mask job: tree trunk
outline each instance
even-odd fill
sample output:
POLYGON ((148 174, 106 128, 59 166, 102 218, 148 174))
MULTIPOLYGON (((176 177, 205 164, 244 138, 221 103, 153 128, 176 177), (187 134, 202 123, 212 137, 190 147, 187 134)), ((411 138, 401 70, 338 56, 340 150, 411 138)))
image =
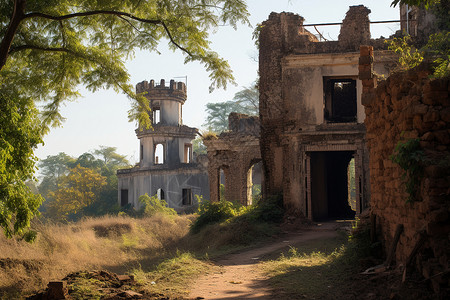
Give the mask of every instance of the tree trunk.
POLYGON ((9 51, 10 48, 15 35, 18 28, 25 15, 24 12, 26 4, 26 0, 14 0, 14 6, 12 14, 9 25, 3 38, 1 42, 0 49, 0 71, 6 63, 9 51))

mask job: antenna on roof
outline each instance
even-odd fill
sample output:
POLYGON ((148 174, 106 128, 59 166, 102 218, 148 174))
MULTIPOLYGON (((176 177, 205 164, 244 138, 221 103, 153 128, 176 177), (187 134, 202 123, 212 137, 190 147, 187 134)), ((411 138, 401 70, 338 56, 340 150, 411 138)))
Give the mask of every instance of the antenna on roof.
POLYGON ((174 77, 172 78, 185 78, 185 85, 187 90, 187 75, 184 76, 180 76, 174 77))

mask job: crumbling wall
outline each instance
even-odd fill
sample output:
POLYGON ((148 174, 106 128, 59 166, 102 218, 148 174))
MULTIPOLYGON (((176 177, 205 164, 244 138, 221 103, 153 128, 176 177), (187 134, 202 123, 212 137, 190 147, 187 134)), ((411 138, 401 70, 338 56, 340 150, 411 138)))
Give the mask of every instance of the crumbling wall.
POLYGON ((373 55, 371 47, 361 46, 360 75, 364 85, 363 103, 366 107, 367 142, 370 154, 371 207, 386 250, 391 246, 397 224, 403 224, 404 230, 397 245, 396 258, 398 265, 406 265, 409 256, 422 235, 425 239, 425 244, 420 248, 419 253, 412 261, 425 278, 430 279, 436 292, 444 286, 448 286, 449 278, 448 274, 450 254, 450 217, 450 170, 449 166, 450 156, 450 124, 449 78, 441 79, 430 79, 428 70, 425 65, 409 71, 392 75, 386 80, 376 85, 376 79, 371 72, 373 55), (420 146, 426 158, 419 163, 425 166, 417 197, 420 201, 407 203, 409 195, 406 191, 403 177, 404 171, 389 158, 399 141, 405 141, 420 138, 420 146))
MULTIPOLYGON (((338 41, 321 42, 303 26, 305 18, 292 13, 271 13, 268 20, 262 23, 260 35, 259 70, 260 76, 259 87, 260 93, 261 151, 264 167, 264 196, 282 194, 285 207, 289 214, 305 216, 311 219, 309 199, 310 193, 307 185, 309 170, 308 153, 316 151, 353 151, 360 159, 357 166, 360 171, 361 195, 366 191, 367 200, 369 190, 364 177, 368 172, 365 161, 366 155, 364 141, 364 108, 357 97, 357 115, 354 122, 346 124, 328 124, 324 117, 324 81, 328 78, 344 78, 355 80, 356 89, 361 89, 361 82, 357 82, 359 50, 360 43, 368 43, 381 51, 387 49, 382 39, 370 39, 370 23, 368 15, 371 11, 363 6, 351 6, 343 22, 338 41)), ((377 71, 386 74, 386 68, 379 63, 377 71)))
POLYGON ((250 205, 252 200, 251 187, 251 169, 253 165, 261 160, 259 140, 259 118, 242 114, 234 113, 229 114, 229 127, 230 131, 222 133, 217 139, 204 139, 203 142, 207 148, 208 162, 208 173, 210 185, 210 200, 214 202, 220 200, 220 170, 224 171, 225 179, 225 200, 238 203, 245 205, 250 205))

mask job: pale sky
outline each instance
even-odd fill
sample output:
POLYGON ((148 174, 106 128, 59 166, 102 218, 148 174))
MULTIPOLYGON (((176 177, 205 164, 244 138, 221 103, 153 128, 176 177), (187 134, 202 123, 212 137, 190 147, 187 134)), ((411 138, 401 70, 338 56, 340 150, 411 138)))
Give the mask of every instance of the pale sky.
MULTIPOLYGON (((126 63, 133 86, 144 80, 156 80, 165 79, 166 83, 172 79, 184 81, 186 75, 188 97, 183 109, 183 124, 201 129, 206 117, 205 108, 207 102, 219 102, 231 100, 236 92, 252 84, 257 76, 258 65, 257 61, 258 53, 252 38, 253 28, 240 24, 236 32, 229 26, 222 26, 212 37, 212 48, 230 63, 238 86, 229 85, 227 90, 219 90, 209 93, 208 88, 210 84, 208 74, 200 64, 196 63, 183 64, 184 56, 180 51, 174 53, 167 49, 165 40, 159 47, 160 55, 147 52, 137 52, 135 58, 126 63)), ((38 148, 35 153, 40 159, 63 152, 75 157, 97 148, 100 145, 117 147, 118 153, 127 156, 131 163, 137 162, 139 142, 134 131, 136 124, 128 122, 127 112, 130 108, 130 101, 124 94, 118 94, 111 90, 104 90, 93 94, 82 89, 83 97, 66 104, 60 112, 66 119, 62 127, 53 129, 44 139, 45 145, 38 148)), ((371 9, 370 21, 399 20, 399 9, 390 7, 391 0, 354 1, 346 0, 247 0, 252 27, 268 18, 270 12, 292 12, 305 18, 305 24, 342 22, 349 6, 362 4, 371 9)), ((387 24, 371 24, 371 37, 389 36, 399 29, 399 23, 389 23, 387 24)), ((330 40, 337 40, 340 26, 324 26, 318 28, 324 37, 330 40)))

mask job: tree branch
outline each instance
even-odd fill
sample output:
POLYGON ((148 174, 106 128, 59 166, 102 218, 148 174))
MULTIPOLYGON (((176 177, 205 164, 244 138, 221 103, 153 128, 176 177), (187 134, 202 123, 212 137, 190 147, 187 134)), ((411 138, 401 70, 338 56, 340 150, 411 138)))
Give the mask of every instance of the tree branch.
POLYGON ((13 12, 7 29, 5 35, 2 40, 0 47, 0 71, 6 63, 9 51, 13 40, 17 30, 21 22, 24 18, 24 12, 26 0, 15 0, 14 5, 13 12))
POLYGON ((129 13, 117 11, 101 10, 96 11, 82 12, 59 16, 54 16, 38 12, 26 14, 23 19, 25 19, 37 17, 44 18, 52 20, 64 20, 84 16, 102 15, 103 14, 110 15, 114 15, 119 17, 123 19, 125 17, 144 23, 155 24, 159 24, 163 26, 171 42, 178 48, 189 55, 189 56, 194 57, 192 53, 185 48, 178 44, 174 39, 170 31, 164 21, 158 19, 154 20, 146 19, 137 17, 129 13))
POLYGON ((92 11, 82 12, 70 14, 58 16, 55 16, 38 12, 36 12, 25 14, 24 19, 35 18, 35 17, 44 18, 52 20, 64 20, 79 17, 85 16, 104 15, 111 15, 127 17, 134 20, 145 23, 156 24, 160 24, 163 22, 160 20, 153 20, 141 18, 135 16, 129 13, 119 11, 101 10, 96 10, 92 11))

